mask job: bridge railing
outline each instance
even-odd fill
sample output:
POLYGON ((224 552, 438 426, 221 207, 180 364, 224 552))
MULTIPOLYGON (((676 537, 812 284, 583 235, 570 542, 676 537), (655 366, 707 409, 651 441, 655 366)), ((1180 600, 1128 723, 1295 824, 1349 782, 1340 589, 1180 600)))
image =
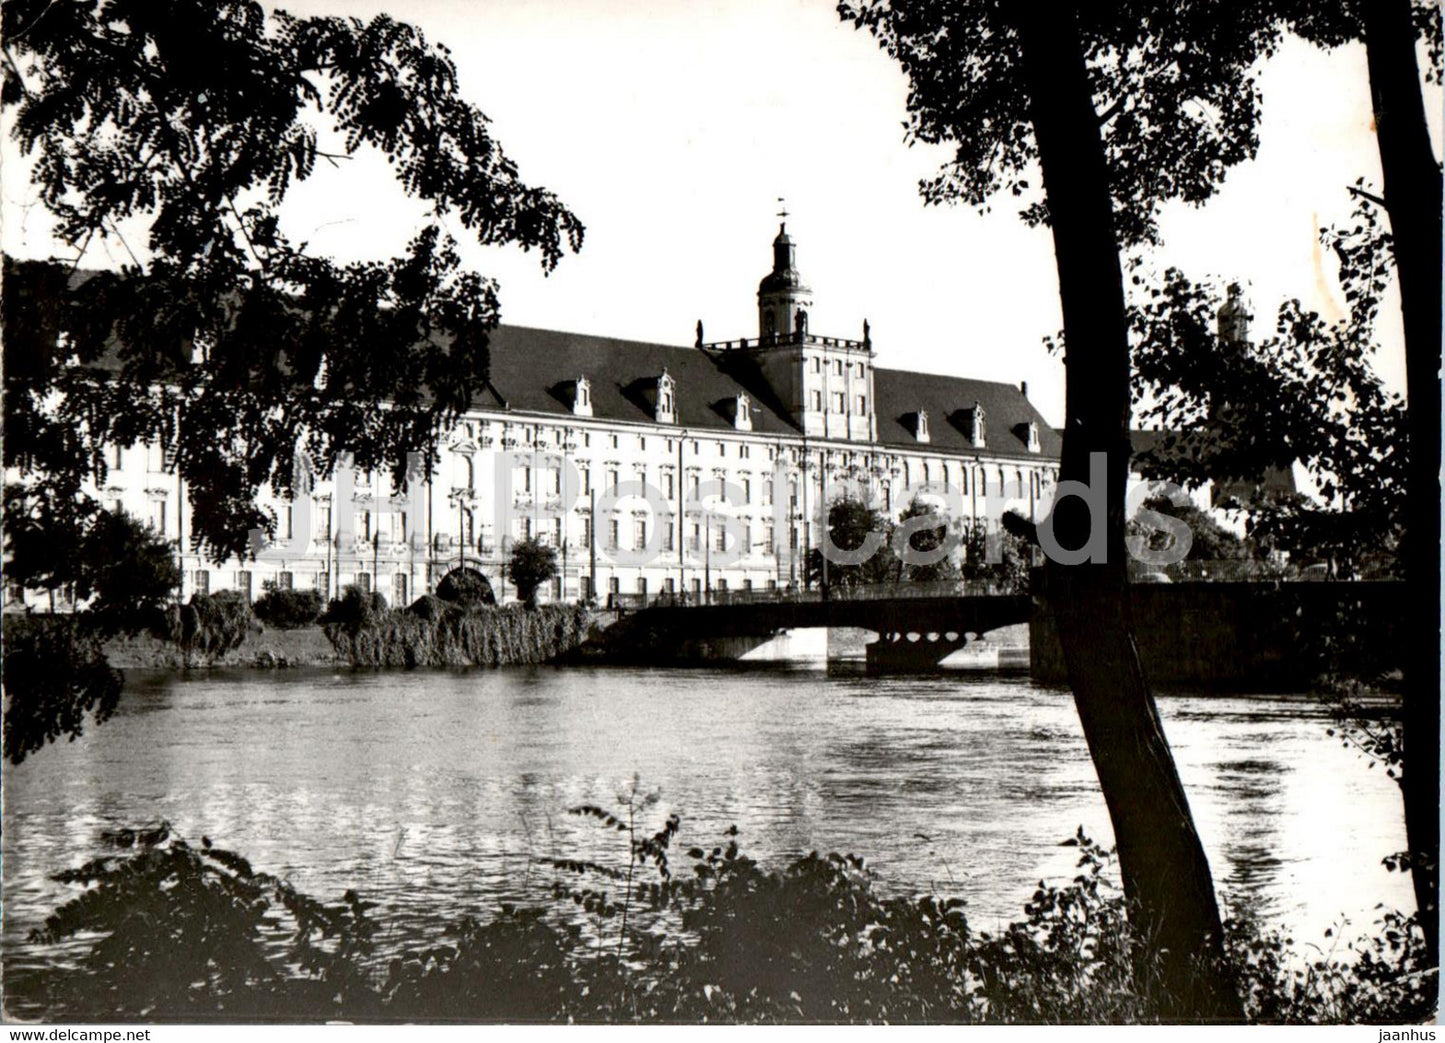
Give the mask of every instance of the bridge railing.
POLYGON ((1154 565, 1131 558, 1128 567, 1129 581, 1136 583, 1205 582, 1249 582, 1256 583, 1373 580, 1395 578, 1388 570, 1353 575, 1331 569, 1326 563, 1310 564, 1281 563, 1251 559, 1231 560, 1188 560, 1167 566, 1154 565))
POLYGON ((1010 595, 1019 593, 1012 584, 981 581, 952 581, 935 583, 894 583, 836 586, 826 589, 785 588, 742 590, 717 590, 693 592, 613 593, 608 596, 608 608, 621 611, 635 611, 647 608, 673 608, 852 601, 889 600, 905 598, 936 598, 1010 595))

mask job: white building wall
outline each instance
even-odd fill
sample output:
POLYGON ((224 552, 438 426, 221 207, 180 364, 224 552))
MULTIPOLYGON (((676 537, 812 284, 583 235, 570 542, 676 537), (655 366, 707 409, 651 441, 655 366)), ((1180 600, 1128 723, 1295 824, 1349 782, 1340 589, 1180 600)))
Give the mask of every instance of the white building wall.
POLYGON ((463 565, 479 570, 505 599, 516 596, 503 571, 511 541, 533 534, 557 546, 563 575, 540 593, 543 600, 579 600, 588 594, 758 590, 802 584, 805 549, 817 545, 821 505, 843 494, 866 492, 893 519, 908 505, 911 487, 926 481, 950 486, 950 513, 963 523, 996 525, 1009 506, 1037 519, 1047 512, 1057 461, 993 457, 985 450, 960 454, 925 446, 906 448, 835 439, 689 429, 686 425, 626 424, 580 417, 479 412, 467 415, 441 443, 430 481, 419 479, 403 494, 386 474, 358 474, 342 465, 332 476, 301 483, 296 502, 262 497, 279 521, 274 538, 259 542, 254 560, 209 561, 194 551, 184 486, 153 447, 127 447, 92 492, 106 507, 124 509, 177 543, 185 598, 202 591, 236 590, 258 598, 268 582, 321 591, 329 599, 353 582, 383 594, 392 605, 432 591, 448 570, 463 565))

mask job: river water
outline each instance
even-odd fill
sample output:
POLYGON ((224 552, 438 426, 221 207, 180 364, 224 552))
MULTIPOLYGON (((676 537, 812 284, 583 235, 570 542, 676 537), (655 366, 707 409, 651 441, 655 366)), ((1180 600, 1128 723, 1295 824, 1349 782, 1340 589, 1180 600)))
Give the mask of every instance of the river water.
MULTIPOLYGON (((204 835, 327 901, 351 887, 381 904, 378 915, 420 931, 520 896, 538 879, 537 856, 569 856, 619 842, 566 810, 585 802, 616 809, 629 791, 659 794, 638 824, 656 830, 670 811, 682 816, 682 845, 712 845, 736 824, 744 851, 770 865, 813 849, 863 854, 887 888, 962 896, 980 929, 1017 918, 1039 879, 1068 879, 1076 852, 1059 844, 1081 826, 1097 840, 1112 842, 1106 813, 1068 693, 997 675, 873 679, 812 671, 517 669, 406 673, 240 672, 183 677, 131 673, 118 715, 73 743, 59 743, 4 771, 4 941, 14 959, 27 932, 71 892, 47 875, 93 856, 101 829, 165 819, 194 842, 204 835)), ((1375 907, 1413 908, 1407 877, 1384 870, 1380 858, 1405 846, 1399 794, 1391 780, 1326 734, 1327 715, 1310 697, 1163 696, 1159 705, 1223 899, 1229 909, 1247 908, 1308 941, 1345 916, 1360 930, 1372 923, 1375 907)))

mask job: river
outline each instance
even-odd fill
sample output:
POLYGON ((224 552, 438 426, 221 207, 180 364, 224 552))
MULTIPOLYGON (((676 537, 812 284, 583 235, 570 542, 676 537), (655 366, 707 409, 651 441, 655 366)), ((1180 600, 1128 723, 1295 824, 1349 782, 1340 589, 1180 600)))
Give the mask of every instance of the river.
MULTIPOLYGON (((886 888, 963 896, 973 923, 983 929, 1017 917, 1039 879, 1068 879, 1076 852, 1059 844, 1079 827, 1110 843, 1109 822, 1068 693, 997 675, 873 679, 812 671, 516 668, 449 672, 234 672, 180 676, 131 673, 118 715, 75 742, 55 745, 4 771, 4 941, 13 960, 27 932, 71 892, 47 875, 93 855, 102 828, 166 819, 193 842, 204 835, 325 900, 352 886, 381 905, 378 916, 425 931, 466 911, 484 914, 537 880, 535 856, 568 855, 617 841, 566 810, 583 802, 616 808, 629 791, 660 794, 638 823, 655 830, 671 811, 682 816, 682 844, 712 845, 735 823, 744 851, 771 865, 812 849, 865 855, 886 888)), ((1247 909, 1312 941, 1343 917, 1367 929, 1379 903, 1406 911, 1414 906, 1407 877, 1384 870, 1379 860, 1405 845, 1400 800, 1394 783, 1327 734, 1327 714, 1309 696, 1160 696, 1160 708, 1226 908, 1247 909)))

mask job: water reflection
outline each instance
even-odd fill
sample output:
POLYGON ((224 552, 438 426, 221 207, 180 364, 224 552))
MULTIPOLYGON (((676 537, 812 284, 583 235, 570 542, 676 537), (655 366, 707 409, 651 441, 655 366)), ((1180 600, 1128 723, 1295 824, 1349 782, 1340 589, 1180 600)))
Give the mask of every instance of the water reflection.
MULTIPOLYGON (((205 834, 324 898, 354 886, 418 929, 516 897, 539 875, 534 858, 580 852, 607 839, 564 811, 581 802, 614 807, 633 779, 661 793, 652 829, 673 811, 683 817, 683 843, 710 845, 735 823, 746 851, 771 863, 813 849, 864 853, 890 887, 964 895, 975 923, 985 928, 1016 916, 1040 878, 1072 876, 1074 850, 1058 845, 1078 827, 1109 843, 1107 817, 1068 694, 1012 678, 865 679, 785 671, 520 670, 371 674, 235 674, 190 678, 132 676, 118 716, 77 742, 51 747, 5 773, 4 856, 5 941, 10 952, 68 892, 46 875, 87 858, 102 827, 166 818, 192 839, 205 834)), ((1381 868, 1380 858, 1404 846, 1399 797, 1393 784, 1325 734, 1324 714, 1307 698, 1164 697, 1160 704, 1204 841, 1229 908, 1248 908, 1314 938, 1342 914, 1368 925, 1376 903, 1410 908, 1408 880, 1381 868)))

